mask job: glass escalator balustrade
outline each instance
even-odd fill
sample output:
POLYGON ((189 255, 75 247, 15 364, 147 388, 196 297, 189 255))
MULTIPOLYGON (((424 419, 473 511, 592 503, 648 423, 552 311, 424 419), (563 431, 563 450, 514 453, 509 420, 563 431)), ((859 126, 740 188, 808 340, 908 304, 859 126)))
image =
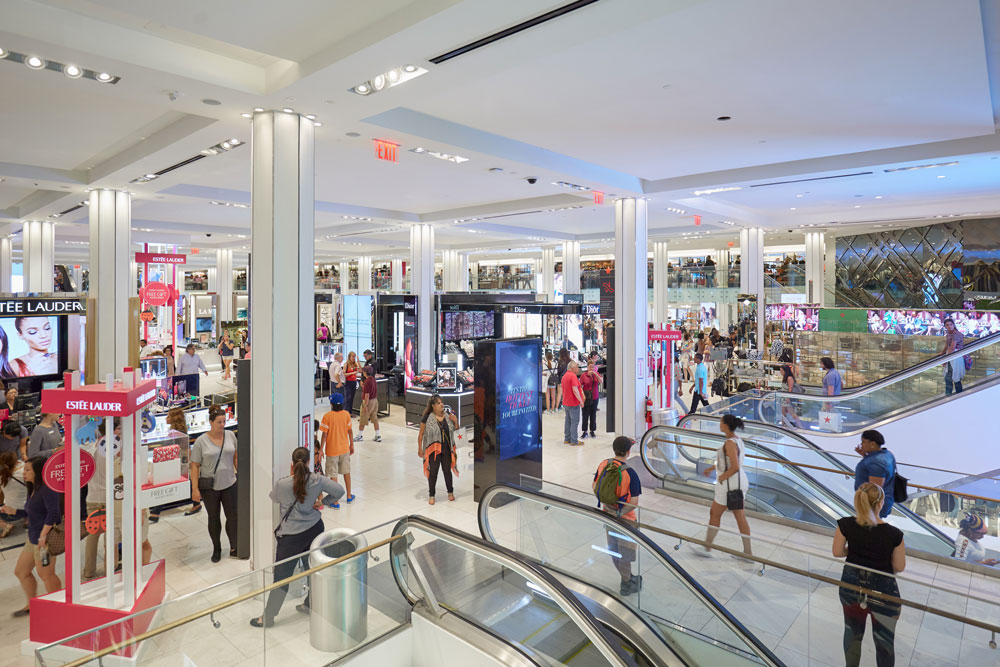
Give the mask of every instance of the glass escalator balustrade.
MULTIPOLYGON (((804 440, 794 444, 773 438, 781 435, 770 426, 750 422, 742 434, 746 451, 745 463, 750 483, 747 495, 747 509, 783 518, 833 528, 839 518, 853 514, 853 472, 837 459, 811 446, 804 440)), ((718 431, 718 418, 693 416, 685 419, 681 427, 657 426, 646 432, 641 443, 641 456, 648 470, 659 479, 664 489, 700 498, 712 498, 714 477, 705 477, 701 472, 715 462, 715 452, 726 440, 718 431)), ((950 556, 954 550, 954 540, 902 504, 894 509, 888 520, 904 532, 909 547, 937 555, 950 556)))
POLYGON ((661 635, 670 647, 688 665, 739 665, 774 664, 768 651, 758 644, 709 596, 668 557, 633 534, 627 526, 606 518, 598 511, 584 512, 508 487, 496 487, 486 492, 480 502, 480 526, 486 538, 532 559, 582 585, 576 588, 578 595, 596 597, 594 590, 617 601, 661 635))

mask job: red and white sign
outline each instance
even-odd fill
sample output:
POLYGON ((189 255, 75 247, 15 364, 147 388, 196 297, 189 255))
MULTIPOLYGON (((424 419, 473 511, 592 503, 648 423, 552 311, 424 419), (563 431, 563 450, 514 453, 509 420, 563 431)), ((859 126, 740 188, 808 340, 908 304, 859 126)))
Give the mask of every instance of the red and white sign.
POLYGON ((694 225, 696 226, 700 226, 701 224, 701 215, 695 215, 693 216, 694 220, 694 225))
MULTIPOLYGON (((42 473, 44 484, 57 493, 66 493, 66 487, 67 451, 65 447, 49 457, 44 465, 42 473)), ((96 463, 91 453, 81 449, 79 453, 80 457, 80 487, 86 485, 94 475, 96 468, 96 463)))
POLYGON ((375 147, 376 157, 381 160, 393 162, 398 162, 397 153, 398 144, 383 140, 379 140, 375 140, 375 147))
POLYGON ((598 205, 602 205, 604 202, 605 193, 597 190, 592 190, 594 204, 598 205))
POLYGON ((683 336, 682 332, 678 330, 648 330, 648 342, 667 341, 681 341, 683 336))
POLYGON ((165 283, 159 282, 150 282, 145 285, 141 291, 142 300, 149 305, 158 306, 163 306, 168 304, 171 295, 169 287, 165 283))
POLYGON ((97 416, 128 416, 136 413, 142 407, 153 401, 156 396, 156 380, 146 380, 129 389, 117 384, 111 391, 102 384, 82 386, 78 389, 65 388, 47 389, 42 390, 42 412, 60 414, 77 414, 97 416))
POLYGON ((159 253, 137 252, 135 255, 135 261, 140 264, 144 263, 161 264, 186 264, 186 255, 182 254, 159 253))

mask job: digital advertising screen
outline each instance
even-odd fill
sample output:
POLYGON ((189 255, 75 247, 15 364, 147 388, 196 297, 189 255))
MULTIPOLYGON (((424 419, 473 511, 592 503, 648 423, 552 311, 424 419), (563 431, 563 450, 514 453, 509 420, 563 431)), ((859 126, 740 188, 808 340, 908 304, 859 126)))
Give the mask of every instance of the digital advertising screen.
POLYGON ((372 313, 374 301, 372 295, 343 295, 344 354, 346 359, 347 353, 354 351, 360 359, 366 349, 374 349, 372 322, 372 313))
POLYGON ((178 407, 183 407, 194 401, 199 396, 200 384, 200 376, 195 374, 164 377, 156 380, 156 401, 158 405, 165 408, 178 407))
POLYGON ((496 342, 496 357, 495 364, 497 440, 499 447, 499 457, 501 461, 521 456, 541 447, 541 343, 539 338, 514 340, 501 340, 496 342))
POLYGON ((444 313, 443 331, 445 340, 452 341, 481 338, 490 338, 495 336, 494 313, 487 311, 450 311, 444 313))
POLYGON ((967 337, 978 338, 1000 332, 1000 313, 989 311, 956 311, 912 310, 868 310, 868 333, 940 336, 945 336, 944 321, 952 318, 958 331, 967 337))
POLYGON ((56 375, 66 366, 60 356, 59 325, 63 318, 52 316, 28 316, 26 317, 0 317, 0 378, 6 379, 11 378, 56 375))
POLYGON ((167 377, 167 361, 166 357, 153 357, 145 358, 140 360, 140 366, 142 379, 158 379, 167 377))
POLYGON ((418 339, 417 334, 417 320, 418 296, 403 296, 404 309, 403 332, 403 351, 404 385, 407 389, 411 387, 415 373, 417 346, 418 339))

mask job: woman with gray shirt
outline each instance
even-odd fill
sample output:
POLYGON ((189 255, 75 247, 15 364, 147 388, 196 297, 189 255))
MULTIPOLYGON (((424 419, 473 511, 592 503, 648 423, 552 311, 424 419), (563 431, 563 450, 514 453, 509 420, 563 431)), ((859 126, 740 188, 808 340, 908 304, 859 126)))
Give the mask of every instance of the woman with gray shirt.
POLYGON ((214 406, 209 409, 210 430, 197 438, 191 447, 189 463, 192 483, 192 499, 196 504, 203 501, 208 515, 208 529, 213 545, 212 562, 219 562, 221 558, 221 509, 226 513, 226 532, 229 543, 231 557, 236 557, 237 531, 237 439, 233 432, 225 430, 226 414, 222 408, 214 406))
MULTIPOLYGON (((274 572, 275 584, 293 575, 296 563, 301 561, 302 569, 308 570, 308 552, 314 539, 322 533, 324 526, 320 511, 322 505, 333 506, 345 493, 344 487, 322 475, 310 472, 311 455, 308 449, 300 447, 292 452, 291 475, 280 479, 275 483, 269 497, 279 504, 281 519, 274 532, 277 539, 274 572)), ((271 627, 283 603, 288 589, 287 584, 270 592, 263 616, 251 619, 250 625, 254 627, 271 627)), ((295 608, 304 614, 309 611, 309 597, 295 608)))

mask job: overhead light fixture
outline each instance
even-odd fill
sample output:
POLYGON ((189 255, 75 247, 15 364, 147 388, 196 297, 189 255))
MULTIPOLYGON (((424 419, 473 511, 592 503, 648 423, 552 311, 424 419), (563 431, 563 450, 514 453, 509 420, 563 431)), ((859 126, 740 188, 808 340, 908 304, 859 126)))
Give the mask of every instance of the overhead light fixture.
POLYGON ((79 78, 83 75, 83 70, 79 67, 72 64, 68 64, 63 67, 63 73, 68 77, 74 79, 79 78))
POLYGON ((589 187, 580 185, 568 182, 562 181, 552 182, 552 184, 555 185, 581 191, 589 191, 592 189, 589 187))
POLYGON ((374 218, 355 216, 343 215, 342 217, 343 219, 361 221, 372 221, 374 218))
POLYGON ((252 118, 252 114, 248 112, 241 113, 241 115, 244 118, 252 118))
POLYGON ((954 166, 960 163, 957 161, 950 161, 952 162, 929 164, 912 166, 886 169, 882 170, 886 173, 890 173, 915 170, 936 168, 950 166, 954 166))
POLYGON ((9 53, 10 52, 0 46, 0 59, 5 58, 6 58, 9 53))
POLYGON ((673 207, 668 207, 664 210, 675 213, 679 215, 684 215, 686 212, 686 210, 681 209, 673 207))
POLYGON ((113 82, 117 78, 110 74, 105 72, 101 72, 96 75, 96 79, 101 82, 113 82))
POLYGON ((93 70, 85 68, 75 64, 69 64, 47 59, 35 54, 27 54, 0 48, 0 59, 13 63, 21 63, 30 69, 38 71, 45 70, 60 72, 72 79, 85 78, 105 83, 117 83, 121 78, 107 73, 99 73, 93 70))
POLYGON ((873 197, 876 199, 881 199, 884 197, 880 195, 873 197))
POLYGON ((722 192, 737 191, 743 188, 739 186, 728 186, 730 187, 725 187, 715 188, 695 191, 692 193, 696 196, 708 195, 722 192))
POLYGON ((946 178, 946 175, 938 175, 937 177, 938 179, 942 179, 946 178))
POLYGON ((311 120, 315 120, 316 119, 316 115, 314 114, 306 114, 304 117, 307 119, 311 120))
POLYGON ((315 123, 314 121, 314 127, 322 127, 323 124, 320 122, 316 121, 315 123))
POLYGON ((294 109, 290 108, 284 108, 281 110, 285 113, 290 113, 288 114, 294 113, 294 109))
POLYGON ((261 107, 254 107, 253 110, 255 112, 262 112, 265 110, 261 107))
POLYGON ((250 208, 250 204, 229 202, 214 201, 210 201, 209 204, 219 206, 241 208, 245 209, 250 208))
POLYGON ((44 69, 46 66, 46 61, 39 57, 34 55, 30 55, 25 58, 23 62, 28 68, 38 70, 44 69))
POLYGON ((408 64, 376 75, 367 81, 360 83, 349 89, 349 91, 364 96, 376 93, 402 84, 426 73, 426 69, 414 65, 408 64))
POLYGON ((419 154, 425 154, 440 159, 453 162, 459 164, 470 160, 469 158, 435 151, 428 150, 422 147, 417 147, 409 150, 411 152, 419 154))

